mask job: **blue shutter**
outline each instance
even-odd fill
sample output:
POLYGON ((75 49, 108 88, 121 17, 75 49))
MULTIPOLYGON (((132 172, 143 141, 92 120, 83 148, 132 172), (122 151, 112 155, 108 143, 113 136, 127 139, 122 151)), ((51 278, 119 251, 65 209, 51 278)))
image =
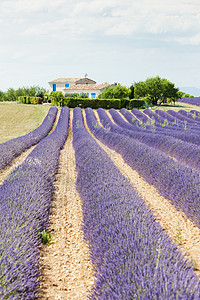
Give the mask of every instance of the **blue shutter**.
POLYGON ((56 91, 56 84, 53 84, 53 91, 56 91))
POLYGON ((89 97, 89 93, 87 93, 88 99, 89 97))
POLYGON ((65 84, 65 88, 68 88, 69 86, 69 84, 65 84))
POLYGON ((96 93, 91 93, 91 98, 94 99, 96 98, 96 93))

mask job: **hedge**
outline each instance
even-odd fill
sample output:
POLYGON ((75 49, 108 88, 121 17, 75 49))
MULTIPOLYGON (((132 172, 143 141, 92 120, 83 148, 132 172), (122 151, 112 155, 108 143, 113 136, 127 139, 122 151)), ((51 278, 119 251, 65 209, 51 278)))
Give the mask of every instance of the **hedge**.
MULTIPOLYGON (((121 99, 101 99, 79 98, 65 97, 59 101, 51 99, 52 104, 56 106, 67 106, 70 108, 80 107, 86 109, 84 108, 90 107, 94 109, 102 108, 107 109, 113 108, 118 109, 124 108, 129 109, 137 108, 146 107, 147 102, 146 98, 136 99, 130 99, 132 100, 125 99, 119 100, 121 99)), ((17 98, 19 102, 25 104, 42 104, 42 98, 39 97, 21 96, 17 98)))
POLYGON ((60 104, 62 105, 60 106, 67 106, 71 108, 79 107, 84 108, 90 107, 94 109, 101 108, 109 109, 111 108, 120 109, 121 107, 121 100, 119 99, 98 99, 80 98, 64 98, 60 104))
POLYGON ((147 100, 146 102, 146 98, 142 98, 140 99, 133 99, 127 100, 124 106, 121 106, 121 108, 131 109, 136 108, 140 108, 146 106, 147 100))
POLYGON ((146 103, 146 99, 133 99, 129 100, 125 99, 124 100, 116 99, 102 99, 76 98, 64 98, 60 104, 62 106, 67 106, 71 108, 79 107, 84 108, 90 107, 94 109, 101 108, 108 109, 112 108, 119 109, 124 107, 128 109, 143 107, 144 107, 146 103))
POLYGON ((43 103, 43 99, 40 97, 23 96, 22 96, 19 96, 18 99, 19 102, 25 104, 41 104, 43 103))

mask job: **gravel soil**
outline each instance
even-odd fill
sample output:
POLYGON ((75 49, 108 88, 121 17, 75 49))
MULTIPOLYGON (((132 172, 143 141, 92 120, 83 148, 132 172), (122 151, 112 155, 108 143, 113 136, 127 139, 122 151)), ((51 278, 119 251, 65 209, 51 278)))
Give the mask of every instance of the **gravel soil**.
POLYGON ((72 116, 72 110, 71 112, 68 138, 60 155, 60 162, 58 171, 55 182, 55 192, 53 198, 49 230, 52 234, 52 239, 53 243, 42 247, 41 252, 41 262, 40 266, 41 272, 40 283, 41 281, 40 289, 41 288, 40 298, 52 300, 61 299, 73 300, 86 299, 89 291, 94 282, 93 270, 89 255, 89 249, 87 244, 84 240, 81 228, 82 224, 82 219, 81 200, 77 191, 76 190, 76 175, 74 150, 72 144, 72 126, 71 122, 72 116))

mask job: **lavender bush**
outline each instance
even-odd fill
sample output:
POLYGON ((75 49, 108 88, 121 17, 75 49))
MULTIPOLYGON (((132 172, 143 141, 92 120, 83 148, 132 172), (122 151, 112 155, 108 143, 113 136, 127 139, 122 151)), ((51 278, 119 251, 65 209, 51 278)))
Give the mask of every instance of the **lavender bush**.
POLYGON ((27 134, 0 144, 0 170, 1 170, 11 163, 13 159, 19 155, 32 146, 36 144, 48 134, 52 127, 56 117, 57 113, 57 108, 55 107, 51 107, 48 113, 43 122, 39 127, 27 134))
MULTIPOLYGON (((89 242, 91 259, 95 269, 95 284, 89 296, 90 299, 182 299, 199 299, 200 295, 200 282, 194 274, 193 269, 189 263, 178 250, 175 243, 172 243, 159 224, 147 206, 127 180, 120 172, 108 156, 85 129, 83 122, 82 113, 80 108, 75 108, 73 118, 73 144, 75 151, 76 163, 78 175, 77 178, 77 188, 82 199, 83 221, 84 238, 89 242)), ((101 131, 99 126, 95 121, 92 110, 86 109, 89 124, 95 134, 101 131)), ((109 136, 114 134, 107 133, 109 136)), ((120 139, 120 135, 116 136, 120 139)))
POLYGON ((104 109, 100 108, 97 111, 102 124, 106 129, 116 133, 125 135, 134 139, 144 144, 157 150, 161 151, 170 156, 178 160, 179 162, 197 170, 200 171, 200 148, 196 145, 184 142, 176 138, 164 135, 161 133, 156 134, 151 132, 135 131, 129 129, 131 125, 126 122, 119 114, 115 109, 110 109, 109 111, 113 118, 116 124, 120 126, 115 125, 110 119, 106 113, 104 109))
POLYGON ((67 137, 69 117, 69 108, 65 107, 61 111, 60 117, 56 129, 50 135, 41 141, 23 163, 11 172, 0 188, 0 230, 1 234, 0 239, 0 299, 36 299, 37 289, 38 291, 40 233, 47 228, 47 225, 53 189, 53 179, 58 166, 59 153, 67 137))
POLYGON ((186 115, 185 117, 179 113, 175 112, 176 111, 169 110, 166 112, 165 112, 161 110, 156 110, 155 113, 160 116, 161 120, 163 118, 168 121, 170 125, 169 127, 172 129, 172 128, 182 130, 187 130, 191 131, 191 129, 194 134, 198 134, 199 127, 199 123, 195 122, 192 121, 192 123, 190 118, 186 118, 186 115))
MULTIPOLYGON (((154 126, 156 126, 156 129, 163 129, 164 126, 167 129, 183 130, 182 129, 186 130, 188 129, 197 131, 197 126, 199 126, 200 124, 193 118, 188 118, 187 114, 186 110, 184 116, 182 113, 173 111, 174 110, 169 110, 165 112, 161 110, 156 110, 157 118, 155 118, 155 113, 154 115, 154 119, 152 120, 155 120, 154 126)), ((139 120, 139 124, 148 129, 151 128, 146 126, 147 125, 152 125, 152 121, 148 112, 151 110, 147 109, 143 112, 139 111, 138 109, 134 109, 133 111, 132 109, 132 114, 139 120)), ((151 111, 151 115, 153 114, 151 111)))
POLYGON ((196 113, 198 112, 188 112, 184 110, 179 110, 178 113, 188 118, 188 119, 192 119, 190 120, 195 121, 196 125, 200 126, 198 125, 200 125, 200 121, 199 114, 196 113))
POLYGON ((194 105, 200 106, 200 97, 183 97, 179 99, 178 98, 177 102, 181 102, 194 105))
POLYGON ((126 136, 119 134, 110 132, 100 126, 97 122, 92 109, 87 108, 86 110, 87 122, 90 129, 95 135, 99 139, 109 147, 120 153, 127 164, 128 164, 140 174, 148 183, 153 185, 156 187, 160 194, 169 199, 177 208, 181 210, 200 228, 200 174, 190 168, 181 165, 168 156, 137 141, 126 136))
MULTIPOLYGON (((196 126, 195 129, 196 130, 190 130, 190 128, 186 127, 187 130, 186 130, 182 127, 179 128, 179 124, 180 123, 176 124, 174 128, 167 126, 164 127, 156 125, 157 126, 146 126, 146 129, 141 127, 139 127, 139 129, 139 130, 144 132, 144 131, 148 132, 161 133, 181 140, 185 142, 191 143, 196 145, 200 145, 199 129, 198 131, 196 126)), ((120 111, 127 121, 134 127, 131 128, 135 130, 138 126, 132 123, 133 114, 128 111, 124 109, 121 109, 120 111)), ((167 114, 164 112, 163 112, 163 113, 167 114)))
POLYGON ((174 118, 183 122, 187 122, 191 124, 192 125, 198 125, 199 127, 199 122, 196 122, 198 121, 187 117, 187 115, 183 114, 182 114, 179 112, 174 111, 172 110, 168 110, 167 113, 168 114, 174 117, 174 118))

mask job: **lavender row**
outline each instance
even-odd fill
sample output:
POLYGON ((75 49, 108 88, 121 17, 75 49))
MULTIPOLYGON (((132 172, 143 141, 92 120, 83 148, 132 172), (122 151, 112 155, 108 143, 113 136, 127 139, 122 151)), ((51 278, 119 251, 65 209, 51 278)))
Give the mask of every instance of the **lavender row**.
POLYGON ((192 114, 189 118, 188 115, 189 114, 185 111, 181 110, 178 112, 174 112, 176 111, 169 110, 166 112, 165 112, 161 110, 156 110, 154 115, 157 115, 161 121, 166 123, 169 122, 169 127, 172 129, 184 131, 191 131, 195 134, 199 134, 198 133, 200 129, 200 124, 198 120, 198 119, 191 118, 192 114))
POLYGON ((23 163, 12 171, 0 188, 0 233, 1 231, 0 242, 0 299, 36 299, 39 283, 39 258, 40 236, 41 232, 47 228, 50 207, 53 190, 53 179, 58 166, 59 153, 67 137, 68 131, 69 113, 69 109, 65 107, 61 111, 60 117, 56 128, 53 133, 46 137, 36 146, 34 150, 23 163))
POLYGON ((196 171, 188 167, 183 166, 166 155, 139 142, 126 136, 116 133, 112 133, 107 130, 102 128, 97 122, 94 113, 91 109, 86 109, 88 125, 90 129, 96 136, 99 139, 109 147, 121 154, 126 163, 130 165, 134 169, 150 184, 154 185, 162 196, 169 199, 176 207, 184 212, 188 218, 190 218, 200 229, 200 174, 196 171))
POLYGON ((144 144, 157 150, 161 151, 170 156, 178 160, 179 162, 199 171, 200 171, 200 148, 196 145, 190 144, 174 138, 169 136, 166 136, 162 134, 156 134, 149 132, 142 132, 130 130, 129 128, 131 125, 126 122, 119 114, 115 109, 110 109, 109 111, 117 125, 114 124, 110 119, 104 109, 101 108, 97 110, 101 122, 106 129, 110 128, 110 131, 116 133, 125 135, 134 139, 144 144))
POLYGON ((176 129, 181 129, 181 125, 179 128, 177 128, 177 124, 173 124, 172 121, 170 123, 169 118, 173 118, 169 115, 168 114, 168 118, 164 118, 158 114, 158 115, 153 113, 151 110, 147 109, 144 112, 144 113, 140 111, 137 109, 133 109, 131 112, 133 116, 139 120, 139 125, 144 127, 144 125, 150 125, 148 126, 149 127, 145 126, 146 129, 151 129, 152 124, 153 125, 159 128, 162 127, 170 129, 176 129), (149 112, 151 113, 151 117, 150 119, 150 115, 147 113, 149 112))
MULTIPOLYGON (((147 206, 127 180, 121 173, 108 156, 85 129, 83 122, 82 113, 80 108, 75 108, 73 118, 73 144, 75 151, 76 163, 78 175, 77 178, 77 188, 82 199, 83 223, 84 238, 89 242, 91 259, 95 269, 95 284, 89 296, 90 299, 197 299, 200 297, 200 283, 193 273, 193 269, 177 248, 176 244, 171 242, 147 206)), ((92 117, 92 112, 86 108, 88 118, 92 117)), ((98 125, 94 124, 97 131, 99 130, 98 125)))
MULTIPOLYGON (((167 113, 168 114, 175 118, 177 120, 185 123, 186 124, 192 125, 196 127, 196 126, 199 127, 200 123, 198 122, 199 121, 192 118, 188 118, 188 116, 181 113, 179 112, 181 111, 177 112, 172 110, 168 110, 167 113)), ((183 110, 182 111, 183 113, 183 110)), ((187 112, 186 113, 187 115, 187 112)))
POLYGON ((199 125, 200 123, 200 119, 199 112, 193 110, 189 112, 188 112, 184 110, 179 110, 178 113, 194 121, 199 125))
POLYGON ((48 134, 52 127, 56 117, 58 108, 54 107, 50 107, 49 111, 42 124, 34 130, 27 134, 0 144, 0 170, 1 170, 11 163, 13 159, 19 155, 32 146, 36 144, 48 134))
POLYGON ((181 102, 190 104, 200 106, 200 97, 181 97, 183 98, 176 100, 179 102, 181 102))
MULTIPOLYGON (((152 125, 153 126, 146 126, 145 128, 140 126, 136 126, 136 125, 132 123, 133 114, 125 109, 121 109, 120 111, 121 113, 125 118, 131 126, 129 126, 130 129, 135 130, 142 132, 152 133, 157 134, 163 134, 166 136, 170 136, 183 141, 189 143, 197 145, 200 145, 199 131, 195 132, 190 130, 183 130, 183 128, 175 126, 173 129, 172 126, 164 126, 156 124, 156 126, 152 125)), ((145 113, 150 115, 152 118, 152 113, 150 110, 146 110, 145 113)))
POLYGON ((125 118, 128 122, 128 123, 132 125, 132 130, 137 130, 145 132, 151 132, 156 133, 154 134, 160 133, 179 139, 185 142, 191 143, 196 145, 200 145, 200 140, 199 131, 193 132, 195 131, 185 130, 177 130, 179 129, 175 130, 164 127, 153 126, 149 127, 146 130, 145 128, 139 127, 132 123, 133 114, 131 113, 125 109, 121 109, 120 111, 125 118))
MULTIPOLYGON (((138 124, 150 125, 153 123, 157 128, 162 130, 163 128, 168 129, 172 129, 180 131, 189 129, 190 130, 197 131, 200 124, 197 120, 195 120, 192 118, 187 118, 189 117, 185 115, 181 115, 183 114, 179 112, 178 113, 172 110, 167 110, 169 111, 165 112, 161 110, 156 110, 155 113, 151 112, 151 119, 149 114, 150 110, 149 109, 145 110, 144 111, 143 113, 137 109, 133 109, 132 112, 140 121, 140 123, 138 124)), ((146 126, 144 127, 152 129, 149 125, 149 127, 146 126)))
MULTIPOLYGON (((129 123, 140 128, 140 130, 145 130, 157 132, 165 130, 165 131, 169 130, 182 131, 183 127, 181 126, 177 126, 177 124, 174 124, 167 119, 169 118, 163 118, 163 116, 161 116, 152 112, 151 110, 147 109, 144 112, 146 118, 142 118, 141 116, 142 112, 135 110, 133 115, 133 112, 130 112, 124 108, 123 107, 120 111, 125 117, 129 123), (135 121, 137 117, 138 121, 135 121), (144 121, 146 119, 145 123, 144 121)), ((168 117, 172 118, 171 116, 168 117)))

